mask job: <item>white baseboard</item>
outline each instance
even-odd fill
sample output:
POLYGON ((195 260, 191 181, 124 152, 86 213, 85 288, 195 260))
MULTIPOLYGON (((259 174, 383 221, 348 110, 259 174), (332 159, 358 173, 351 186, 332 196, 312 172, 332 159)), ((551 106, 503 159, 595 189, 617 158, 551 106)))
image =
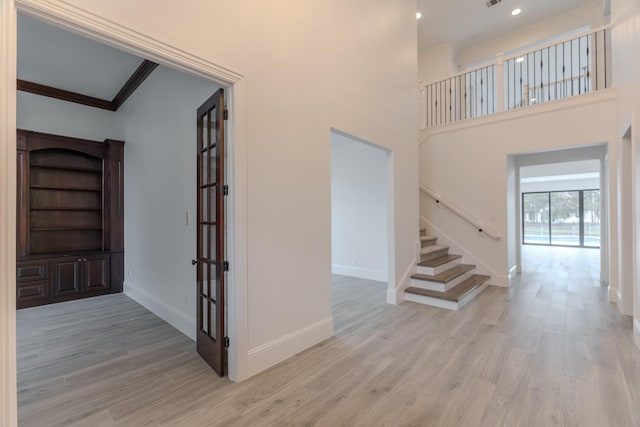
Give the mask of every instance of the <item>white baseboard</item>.
POLYGON ((634 341, 637 347, 640 348, 640 321, 637 320, 639 319, 634 319, 633 326, 633 335, 634 341))
POLYGON ((510 287, 510 280, 509 276, 503 275, 491 275, 491 279, 489 281, 490 284, 494 286, 507 288, 510 287))
POLYGON ((332 264, 332 273, 346 276, 360 278, 370 280, 378 281, 386 283, 388 279, 388 275, 387 271, 370 269, 358 267, 349 266, 337 264, 332 264))
POLYGON ((397 285, 390 282, 387 291, 387 303, 396 305, 402 303, 405 299, 405 295, 404 290, 409 286, 411 274, 415 272, 418 260, 420 248, 420 242, 416 241, 415 243, 413 259, 411 261, 397 285))
POLYGON ((151 294, 139 286, 129 281, 124 281, 124 294, 126 295, 165 321, 185 335, 195 341, 196 337, 196 318, 179 311, 166 302, 151 294))
POLYGON ((333 337, 333 316, 301 329, 293 332, 270 342, 249 350, 248 356, 247 369, 248 377, 255 375, 327 339, 333 337))
POLYGON ((508 275, 508 279, 510 280, 514 278, 520 271, 519 265, 518 264, 514 264, 509 270, 508 275))

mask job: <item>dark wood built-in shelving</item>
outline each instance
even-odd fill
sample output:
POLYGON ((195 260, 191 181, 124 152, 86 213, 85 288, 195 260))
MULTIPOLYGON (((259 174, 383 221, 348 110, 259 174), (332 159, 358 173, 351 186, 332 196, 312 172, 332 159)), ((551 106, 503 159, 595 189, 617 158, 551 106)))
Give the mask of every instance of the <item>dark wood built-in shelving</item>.
POLYGON ((112 140, 100 142, 18 130, 17 268, 17 307, 21 308, 113 292, 121 292, 124 273, 123 203, 123 142, 112 140))

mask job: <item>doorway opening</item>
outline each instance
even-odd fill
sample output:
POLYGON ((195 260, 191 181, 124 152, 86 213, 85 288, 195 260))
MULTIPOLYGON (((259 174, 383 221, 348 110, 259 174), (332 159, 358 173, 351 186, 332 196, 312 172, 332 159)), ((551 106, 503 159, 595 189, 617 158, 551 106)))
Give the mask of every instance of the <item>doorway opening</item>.
POLYGON ((576 260, 582 259, 566 251, 591 251, 587 257, 596 259, 601 282, 608 278, 608 236, 607 145, 601 144, 579 148, 509 156, 507 164, 510 171, 508 198, 509 215, 508 240, 510 275, 512 279, 528 265, 536 264, 544 253, 557 259, 576 260))
MULTIPOLYGON (((390 194, 392 190, 391 179, 391 152, 368 142, 332 128, 330 133, 331 155, 331 189, 332 271, 335 285, 345 276, 359 279, 359 281, 350 280, 345 282, 374 286, 387 287, 389 283, 395 283, 391 278, 392 268, 390 244, 391 216, 390 194)), ((336 301, 336 285, 334 287, 334 308, 336 301)))
MULTIPOLYGON (((189 263, 196 253, 196 124, 194 120, 198 106, 223 85, 204 74, 184 73, 189 67, 183 66, 179 71, 170 66, 156 65, 127 95, 127 99, 117 103, 120 86, 135 75, 148 60, 52 26, 35 18, 18 13, 18 82, 31 80, 32 86, 17 85, 17 127, 39 132, 93 141, 98 145, 105 139, 124 139, 124 160, 118 169, 109 169, 109 173, 125 183, 123 200, 104 200, 106 209, 115 202, 123 210, 125 258, 119 278, 120 285, 104 293, 121 292, 124 281, 124 295, 105 295, 112 302, 116 297, 123 307, 132 307, 131 298, 187 336, 172 341, 196 337, 196 267, 189 263), (84 101, 103 98, 107 99, 96 106, 84 101), (48 87, 46 94, 24 88, 48 87), (100 67, 106 62, 113 66, 106 70, 100 67), (85 78, 73 77, 74 72, 85 78), (72 69, 65 72, 65 65, 72 69)), ((18 313, 18 342, 30 336, 28 325, 38 323, 24 320, 37 313, 35 308, 28 313, 18 313)), ((236 170, 233 166, 234 146, 230 144, 230 150, 223 156, 230 166, 225 175, 227 182, 232 181, 236 170)), ((127 339, 143 326, 138 323, 120 339, 129 343, 135 341, 143 350, 150 341, 127 339)), ((225 248, 236 248, 233 236, 235 223, 233 215, 224 228, 229 238, 225 248)), ((233 379, 240 379, 234 352, 230 358, 229 373, 233 379)), ((230 328, 217 335, 225 345, 235 331, 230 328)), ((100 322, 83 324, 85 329, 90 325, 96 333, 106 330, 100 322)), ((64 212, 79 211, 77 207, 59 206, 54 213, 64 212)), ((95 234, 110 226, 106 221, 107 226, 90 224, 95 234)), ((230 197, 225 212, 233 212, 235 197, 230 197)), ((21 372, 17 381, 38 380, 21 372)), ((88 173, 76 165, 71 165, 73 174, 88 173)), ((101 311, 95 300, 88 304, 97 314, 101 311)), ((104 356, 97 353, 95 363, 104 363, 104 356)), ((70 306, 83 311, 80 301, 70 306)), ((228 96, 233 112, 233 90, 228 96)), ((235 300, 227 306, 235 313, 235 300)), ((43 267, 43 276, 54 274, 43 267)), ((72 190, 100 192, 96 189, 77 189, 72 190)), ((69 369, 84 368, 80 362, 69 369)), ((131 319, 138 320, 148 314, 138 315, 131 319)), ((82 206, 83 211, 98 208, 82 206)), ((65 223, 68 228, 80 226, 65 223)), ((237 321, 228 323, 238 328, 237 321)), ((64 317, 59 308, 53 310, 64 317)), ((84 314, 93 318, 93 311, 84 314)), ((117 328, 127 327, 119 322, 117 328)), ((238 270, 243 263, 237 260, 238 270)), ((234 127, 228 126, 232 136, 234 127)), ((210 324, 225 325, 219 321, 210 324)), ((75 347, 67 345, 71 352, 75 347)))

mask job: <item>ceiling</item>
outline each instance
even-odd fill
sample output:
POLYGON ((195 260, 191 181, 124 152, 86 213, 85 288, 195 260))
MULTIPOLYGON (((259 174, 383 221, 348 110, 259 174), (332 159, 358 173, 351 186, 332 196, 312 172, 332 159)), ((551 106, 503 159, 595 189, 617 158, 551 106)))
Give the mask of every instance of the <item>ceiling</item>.
POLYGON ((538 182, 558 180, 562 180, 591 178, 595 178, 599 177, 600 171, 600 160, 584 160, 582 161, 577 161, 529 166, 524 166, 520 168, 520 176, 523 182, 538 182))
POLYGON ((17 71, 18 79, 32 82, 107 100, 111 100, 128 80, 144 59, 46 24, 22 14, 18 14, 18 34, 17 71))
POLYGON ((450 42, 460 49, 471 46, 537 23, 579 7, 595 3, 602 6, 604 0, 505 0, 489 8, 486 4, 486 0, 418 0, 418 10, 424 15, 418 22, 418 44, 420 50, 425 50, 440 44, 450 42), (517 8, 522 8, 522 13, 517 16, 512 16, 511 11, 517 8))

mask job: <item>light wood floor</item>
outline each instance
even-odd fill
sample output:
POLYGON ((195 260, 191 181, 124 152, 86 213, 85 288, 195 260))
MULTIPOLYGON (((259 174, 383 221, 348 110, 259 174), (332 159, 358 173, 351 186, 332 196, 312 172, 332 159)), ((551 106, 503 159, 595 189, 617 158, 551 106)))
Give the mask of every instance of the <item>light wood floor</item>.
POLYGON ((407 302, 395 307, 384 303, 385 286, 377 282, 334 276, 335 337, 241 384, 217 378, 195 353, 193 342, 123 295, 114 295, 18 311, 19 426, 264 426, 316 425, 328 426, 640 426, 640 352, 632 343, 631 321, 606 300, 606 289, 598 283, 598 251, 525 247, 526 269, 511 289, 491 287, 458 313, 407 302))

